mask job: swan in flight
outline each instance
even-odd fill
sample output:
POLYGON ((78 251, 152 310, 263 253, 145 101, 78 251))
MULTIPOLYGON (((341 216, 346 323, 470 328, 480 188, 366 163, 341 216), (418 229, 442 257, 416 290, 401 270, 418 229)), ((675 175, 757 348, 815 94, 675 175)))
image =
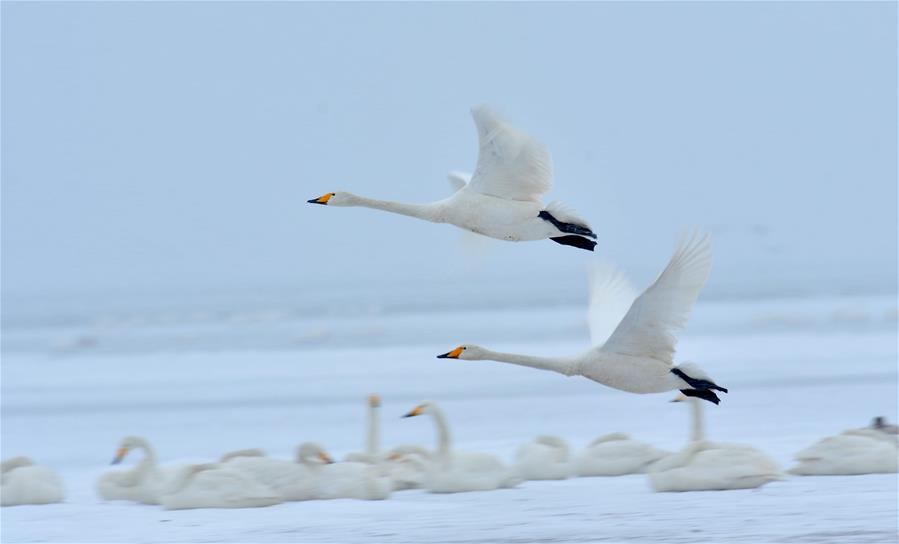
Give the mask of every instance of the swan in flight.
POLYGON ((663 458, 649 467, 649 480, 654 490, 659 492, 746 489, 759 487, 769 482, 784 479, 781 471, 776 462, 760 451, 750 445, 707 441, 704 436, 703 407, 697 399, 679 395, 673 402, 689 400, 692 410, 692 442, 681 451, 663 458))
POLYGON ((485 453, 456 451, 452 449, 450 431, 442 410, 434 402, 424 402, 402 417, 414 417, 426 414, 431 416, 436 426, 438 434, 438 445, 423 486, 429 491, 435 493, 448 493, 492 490, 516 486, 519 480, 497 457, 485 453))
POLYGON ((524 480, 560 480, 568 478, 571 472, 570 448, 564 440, 556 436, 540 435, 532 441, 521 445, 516 452, 515 470, 518 476, 524 480))
POLYGON ((679 390, 686 395, 700 398, 718 404, 720 400, 715 391, 728 392, 694 364, 673 365, 673 359, 677 340, 675 333, 685 325, 699 292, 707 280, 711 267, 711 243, 708 235, 695 234, 682 239, 666 267, 654 283, 630 304, 620 302, 626 291, 622 287, 624 279, 616 275, 594 274, 591 298, 591 310, 606 311, 601 303, 608 298, 610 308, 628 308, 623 318, 611 320, 606 317, 591 319, 592 328, 611 323, 617 325, 610 334, 600 331, 593 333, 594 339, 608 339, 580 355, 569 357, 543 357, 497 352, 475 345, 462 345, 436 357, 469 360, 491 360, 556 372, 568 376, 582 376, 610 387, 628 392, 642 394, 679 390))
POLYGON ((160 504, 166 509, 223 508, 247 508, 271 506, 282 502, 280 496, 273 490, 257 482, 249 475, 220 463, 207 463, 185 465, 177 470, 160 494, 160 504))
POLYGON ((578 476, 584 477, 603 476, 618 476, 637 473, 645 473, 650 465, 656 461, 670 454, 670 452, 658 449, 649 444, 632 439, 625 433, 616 432, 602 436, 594 440, 580 452, 576 455, 573 461, 573 472, 578 476))
POLYGON ((320 482, 322 466, 334 463, 331 458, 320 445, 308 441, 297 447, 296 461, 250 455, 237 455, 227 461, 226 466, 247 474, 258 483, 276 492, 283 501, 301 501, 321 498, 320 482))
POLYGON ((112 462, 113 465, 121 463, 131 450, 137 449, 143 451, 143 457, 134 468, 127 470, 112 470, 101 475, 97 483, 98 494, 105 500, 125 500, 148 504, 159 504, 159 494, 165 483, 167 472, 158 466, 156 454, 154 450, 146 439, 134 436, 130 436, 122 439, 112 462))
POLYGON ((366 447, 364 452, 354 452, 346 455, 343 461, 367 463, 372 464, 381 462, 383 458, 380 449, 379 407, 381 406, 381 398, 376 394, 370 394, 367 400, 368 411, 367 414, 368 420, 367 424, 366 447))
POLYGON ((851 429, 837 435, 824 438, 795 454, 798 464, 788 471, 797 475, 854 475, 878 473, 896 473, 899 468, 899 436, 891 433, 878 430, 875 423, 873 428, 851 429))
POLYGON ((62 481, 58 474, 51 469, 46 467, 34 465, 33 461, 27 457, 20 456, 5 460, 0 465, 0 505, 4 506, 23 505, 29 504, 38 505, 63 502, 65 494, 62 481))
POLYGON ((456 190, 448 198, 430 203, 416 204, 372 199, 345 192, 330 192, 307 202, 330 206, 361 206, 413 217, 437 223, 449 223, 468 231, 504 241, 527 241, 549 239, 557 243, 593 251, 596 237, 587 222, 560 203, 543 204, 542 195, 551 189, 553 176, 551 156, 546 147, 525 133, 506 123, 485 106, 472 108, 472 115, 478 132, 479 152, 475 171, 469 182, 465 174, 457 173, 450 174, 450 183, 456 190))

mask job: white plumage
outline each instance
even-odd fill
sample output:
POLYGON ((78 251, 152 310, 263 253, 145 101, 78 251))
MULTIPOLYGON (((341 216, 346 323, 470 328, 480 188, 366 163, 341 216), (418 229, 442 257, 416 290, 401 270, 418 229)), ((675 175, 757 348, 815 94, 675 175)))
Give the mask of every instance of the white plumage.
POLYGON ((35 465, 31 459, 21 456, 5 460, 0 466, 0 505, 4 506, 23 505, 29 504, 34 505, 57 503, 64 500, 65 493, 62 480, 56 472, 47 467, 35 465))

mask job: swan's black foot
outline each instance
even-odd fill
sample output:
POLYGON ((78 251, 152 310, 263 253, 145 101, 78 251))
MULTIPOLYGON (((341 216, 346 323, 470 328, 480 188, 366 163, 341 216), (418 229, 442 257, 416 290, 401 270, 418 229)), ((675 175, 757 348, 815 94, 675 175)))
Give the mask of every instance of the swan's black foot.
POLYGON ((717 394, 712 391, 708 390, 703 390, 685 389, 680 391, 686 396, 699 398, 713 403, 717 405, 720 403, 720 399, 717 394))
POLYGON ((713 382, 702 379, 693 379, 678 368, 673 368, 669 371, 683 380, 694 389, 699 390, 716 390, 724 393, 728 393, 727 389, 719 386, 713 382))
POLYGON ((593 251, 597 243, 585 237, 573 235, 568 235, 566 236, 549 238, 551 240, 562 245, 567 245, 590 251, 593 251))
POLYGON ((598 238, 589 227, 572 223, 561 222, 546 210, 544 210, 538 213, 538 217, 547 221, 554 225, 559 231, 575 235, 584 236, 594 239, 598 238))

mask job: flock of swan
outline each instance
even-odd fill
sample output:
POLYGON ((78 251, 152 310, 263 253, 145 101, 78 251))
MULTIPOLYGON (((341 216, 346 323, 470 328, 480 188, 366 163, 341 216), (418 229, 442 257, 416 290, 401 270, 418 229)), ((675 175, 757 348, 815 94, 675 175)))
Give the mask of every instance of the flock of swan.
MULTIPOLYGON (((703 425, 703 400, 717 405, 726 390, 693 362, 674 363, 678 331, 684 326, 712 267, 710 236, 698 233, 683 238, 657 279, 638 296, 622 273, 610 266, 597 266, 592 273, 590 308, 591 349, 573 356, 545 357, 498 352, 466 343, 438 356, 443 359, 497 361, 589 379, 609 387, 636 394, 681 391, 675 400, 689 403, 692 411, 691 441, 678 452, 667 452, 618 432, 601 436, 575 454, 560 436, 540 436, 519 447, 511 465, 491 454, 454 450, 446 417, 435 403, 426 401, 404 417, 431 416, 439 437, 434 449, 412 444, 381 451, 379 444, 378 396, 370 396, 367 447, 336 463, 320 445, 309 441, 298 446, 295 459, 273 459, 257 448, 225 453, 217 462, 161 466, 149 441, 135 436, 123 438, 112 463, 119 464, 135 449, 143 455, 131 469, 106 471, 97 481, 97 493, 104 499, 159 505, 167 509, 264 507, 288 501, 338 499, 380 500, 405 489, 423 489, 436 493, 483 491, 514 487, 527 480, 556 480, 579 477, 645 474, 654 491, 698 491, 754 488, 786 477, 775 461, 751 445, 707 441, 703 425)), ((548 240, 593 252, 597 238, 587 222, 561 203, 543 204, 541 197, 552 187, 552 163, 548 149, 527 134, 506 123, 484 106, 471 110, 479 137, 479 154, 474 175, 452 174, 453 195, 441 201, 419 204, 375 200, 345 192, 331 192, 307 202, 328 206, 362 206, 447 224, 504 241, 548 240)), ((796 453, 798 464, 788 472, 799 475, 856 474, 897 472, 899 441, 896 428, 879 418, 871 426, 828 437, 796 453)), ((34 464, 24 456, 2 462, 2 505, 57 503, 65 498, 61 479, 54 471, 34 464)))

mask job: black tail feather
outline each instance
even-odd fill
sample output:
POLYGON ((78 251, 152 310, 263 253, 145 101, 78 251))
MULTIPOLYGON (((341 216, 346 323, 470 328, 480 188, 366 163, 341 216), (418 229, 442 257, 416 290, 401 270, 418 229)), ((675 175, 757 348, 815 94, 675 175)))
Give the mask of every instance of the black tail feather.
POLYGON ((551 240, 562 245, 567 245, 590 251, 594 251, 596 244, 596 242, 580 236, 574 235, 568 235, 566 236, 549 238, 551 240))

